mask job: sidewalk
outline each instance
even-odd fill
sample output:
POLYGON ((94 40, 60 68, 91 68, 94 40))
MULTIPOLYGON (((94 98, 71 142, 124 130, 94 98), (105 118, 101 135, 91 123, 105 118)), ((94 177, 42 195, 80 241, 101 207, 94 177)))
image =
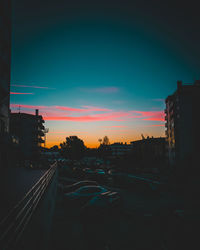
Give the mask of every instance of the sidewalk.
POLYGON ((16 167, 14 168, 7 168, 4 174, 0 176, 0 197, 1 201, 0 212, 0 221, 6 216, 13 207, 14 206, 19 202, 30 189, 40 178, 47 170, 39 170, 28 168, 16 167))

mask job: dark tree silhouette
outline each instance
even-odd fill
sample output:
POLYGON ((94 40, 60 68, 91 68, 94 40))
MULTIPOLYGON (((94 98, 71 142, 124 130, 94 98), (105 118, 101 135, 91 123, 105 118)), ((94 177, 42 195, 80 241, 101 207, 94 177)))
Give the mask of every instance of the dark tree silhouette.
POLYGON ((98 153, 100 157, 101 157, 105 160, 107 159, 110 154, 110 150, 109 146, 110 144, 108 136, 104 136, 103 140, 101 140, 102 143, 100 145, 98 149, 98 153))
POLYGON ((110 144, 108 136, 104 136, 103 141, 103 143, 101 144, 105 145, 109 145, 110 144))
POLYGON ((61 153, 65 158, 74 159, 74 160, 77 159, 77 160, 83 157, 85 152, 86 148, 84 144, 83 140, 80 139, 76 136, 68 136, 70 137, 66 137, 66 141, 60 144, 61 149, 61 153))

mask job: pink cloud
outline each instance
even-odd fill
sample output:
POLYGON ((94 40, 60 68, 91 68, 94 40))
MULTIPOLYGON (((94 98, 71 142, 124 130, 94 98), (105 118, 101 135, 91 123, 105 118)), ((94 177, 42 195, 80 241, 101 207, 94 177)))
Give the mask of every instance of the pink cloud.
POLYGON ((33 95, 35 93, 26 93, 14 92, 10 92, 11 95, 33 95))
MULTIPOLYGON (((72 116, 63 117, 59 116, 60 117, 56 116, 58 117, 44 117, 45 120, 63 121, 74 121, 83 122, 100 121, 106 121, 117 120, 111 117, 109 118, 108 116, 107 118, 103 117, 87 116, 72 117, 72 116)), ((119 120, 117 121, 122 121, 120 120, 119 120)))
POLYGON ((46 87, 31 85, 25 85, 11 84, 11 86, 18 87, 29 88, 33 88, 46 89, 56 89, 54 88, 46 87))
POLYGON ((97 121, 125 121, 127 117, 128 118, 138 118, 141 116, 134 116, 133 117, 132 112, 125 112, 121 111, 123 112, 111 112, 98 114, 83 116, 66 116, 58 117, 60 116, 48 117, 43 118, 46 120, 55 120, 72 121, 86 122, 97 121))
POLYGON ((155 121, 162 121, 166 120, 164 118, 164 111, 133 111, 136 113, 141 114, 141 118, 144 120, 155 121))
POLYGON ((52 120, 75 121, 83 122, 100 121, 124 121, 128 119, 134 119, 132 118, 150 121, 164 121, 164 112, 162 111, 134 111, 136 110, 128 111, 113 111, 109 109, 91 106, 81 106, 84 108, 75 108, 64 106, 46 106, 34 105, 14 104, 10 104, 11 108, 15 109, 20 107, 20 108, 25 110, 26 112, 26 109, 38 109, 40 110, 40 114, 43 115, 45 120, 52 120), (82 114, 86 114, 85 115, 77 116, 72 115, 73 112, 82 114), (87 114, 90 112, 98 112, 100 111, 104 113, 94 114, 87 114))
POLYGON ((163 124, 153 124, 149 125, 145 125, 148 127, 162 127, 166 125, 163 124))

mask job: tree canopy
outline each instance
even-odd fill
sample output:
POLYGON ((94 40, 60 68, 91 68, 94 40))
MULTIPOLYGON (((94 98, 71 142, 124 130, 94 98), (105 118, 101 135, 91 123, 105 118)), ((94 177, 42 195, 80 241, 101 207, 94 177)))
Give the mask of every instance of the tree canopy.
POLYGON ((104 136, 103 141, 103 143, 101 144, 105 145, 109 145, 110 144, 108 136, 104 136))
POLYGON ((62 155, 67 158, 72 159, 79 159, 83 157, 85 152, 86 147, 85 146, 83 140, 82 140, 76 136, 68 136, 70 137, 66 137, 66 141, 60 144, 61 150, 62 155))

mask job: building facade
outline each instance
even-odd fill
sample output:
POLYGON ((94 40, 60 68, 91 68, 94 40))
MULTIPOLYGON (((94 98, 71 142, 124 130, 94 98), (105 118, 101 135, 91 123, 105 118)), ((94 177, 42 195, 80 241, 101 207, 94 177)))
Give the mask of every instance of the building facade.
POLYGON ((132 145, 130 144, 116 143, 112 143, 114 144, 111 144, 108 146, 111 151, 112 156, 121 156, 126 154, 131 151, 132 147, 132 145))
POLYGON ((131 142, 132 148, 134 151, 138 153, 139 156, 140 154, 142 158, 144 158, 148 155, 150 155, 155 158, 161 157, 165 157, 166 155, 166 139, 163 137, 157 137, 159 138, 152 137, 148 137, 141 140, 133 141, 131 142))
POLYGON ((26 159, 31 160, 31 159, 36 160, 36 158, 34 158, 39 156, 41 144, 42 145, 46 141, 42 138, 45 136, 45 132, 44 121, 41 115, 38 114, 38 110, 36 110, 35 115, 28 114, 24 113, 11 113, 10 118, 10 135, 18 137, 19 142, 19 146, 22 158, 22 159, 26 159))
POLYGON ((166 161, 166 141, 165 137, 160 137, 156 138, 152 137, 148 137, 141 140, 133 141, 131 142, 132 146, 132 150, 134 157, 136 163, 139 163, 140 167, 148 169, 155 168, 160 169, 160 170, 165 167, 166 161))
POLYGON ((7 154, 9 146, 9 111, 10 89, 10 71, 11 49, 11 0, 1 0, 0 3, 0 166, 7 166, 7 154))
POLYGON ((198 155, 200 152, 200 136, 198 123, 199 119, 200 99, 200 81, 196 80, 193 84, 182 84, 182 80, 177 82, 177 90, 171 95, 166 98, 165 103, 166 103, 165 116, 166 124, 165 122, 166 131, 166 135, 169 163, 172 165, 183 162, 185 160, 198 155))

